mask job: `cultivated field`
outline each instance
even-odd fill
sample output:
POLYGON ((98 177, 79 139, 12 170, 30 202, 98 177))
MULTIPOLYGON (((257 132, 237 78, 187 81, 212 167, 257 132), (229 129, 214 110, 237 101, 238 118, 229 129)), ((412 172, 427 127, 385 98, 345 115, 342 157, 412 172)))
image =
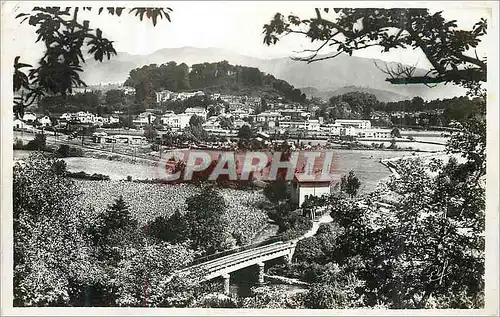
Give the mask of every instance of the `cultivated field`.
MULTIPOLYGON (((130 207, 133 217, 143 224, 160 216, 169 216, 177 209, 184 211, 186 207, 185 200, 199 191, 194 185, 180 185, 148 184, 123 181, 90 181, 76 180, 76 185, 83 193, 80 202, 84 208, 93 207, 97 213, 103 210, 117 198, 121 195, 130 207)), ((261 191, 226 189, 219 189, 228 206, 225 216, 228 223, 227 232, 238 233, 248 241, 267 224, 268 218, 265 212, 257 207, 258 203, 265 199, 261 191)))

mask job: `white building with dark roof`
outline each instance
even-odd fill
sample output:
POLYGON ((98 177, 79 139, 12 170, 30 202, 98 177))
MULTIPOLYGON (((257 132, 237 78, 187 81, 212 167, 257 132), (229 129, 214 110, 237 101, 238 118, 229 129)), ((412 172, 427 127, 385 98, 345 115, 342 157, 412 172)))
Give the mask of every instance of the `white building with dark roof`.
POLYGON ((35 114, 36 113, 30 112, 25 112, 22 119, 25 122, 34 122, 37 118, 35 114))
POLYGON ((353 127, 359 129, 371 129, 371 124, 370 120, 358 120, 340 119, 336 119, 334 123, 343 127, 353 127))
POLYGON ((43 127, 47 127, 52 125, 52 119, 51 121, 50 117, 46 116, 43 116, 37 119, 37 120, 43 127))
POLYGON ((207 118, 208 113, 205 108, 199 107, 192 107, 185 109, 184 113, 190 115, 196 115, 203 118, 205 121, 207 118))

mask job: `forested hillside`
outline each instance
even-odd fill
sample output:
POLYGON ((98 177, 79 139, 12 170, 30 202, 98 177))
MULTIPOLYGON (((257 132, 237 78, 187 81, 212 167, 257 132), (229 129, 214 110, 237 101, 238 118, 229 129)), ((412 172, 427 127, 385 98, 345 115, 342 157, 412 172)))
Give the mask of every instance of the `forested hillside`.
POLYGON ((197 90, 214 91, 221 93, 229 93, 233 94, 254 92, 255 93, 263 92, 280 96, 289 101, 296 102, 301 102, 305 101, 306 97, 301 91, 283 80, 278 79, 271 75, 262 73, 258 68, 232 65, 225 61, 213 63, 204 63, 192 65, 191 69, 184 63, 180 64, 173 61, 159 65, 156 64, 146 65, 131 71, 124 85, 136 88, 136 95, 137 101, 149 103, 155 99, 155 91, 160 91, 165 89, 173 91, 193 91, 197 90))

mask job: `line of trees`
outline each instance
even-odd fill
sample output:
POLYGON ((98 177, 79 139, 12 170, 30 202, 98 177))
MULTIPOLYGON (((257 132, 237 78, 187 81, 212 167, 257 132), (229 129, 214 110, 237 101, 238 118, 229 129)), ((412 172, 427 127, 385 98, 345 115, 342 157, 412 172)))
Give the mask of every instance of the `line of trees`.
POLYGON ((402 125, 439 126, 447 126, 453 121, 459 121, 478 111, 481 106, 482 101, 478 98, 470 98, 465 96, 425 101, 419 97, 415 97, 410 100, 406 100, 394 102, 381 102, 377 100, 375 95, 363 92, 349 92, 345 94, 331 97, 327 103, 321 104, 319 109, 315 113, 317 117, 322 117, 327 121, 332 121, 336 119, 370 119, 372 114, 376 111, 386 112, 388 114, 396 112, 405 112, 407 113, 403 118, 394 116, 388 116, 388 122, 377 122, 378 124, 395 125, 404 124, 402 125), (442 114, 430 113, 435 110, 443 110, 442 114), (416 115, 415 112, 424 112, 416 115))

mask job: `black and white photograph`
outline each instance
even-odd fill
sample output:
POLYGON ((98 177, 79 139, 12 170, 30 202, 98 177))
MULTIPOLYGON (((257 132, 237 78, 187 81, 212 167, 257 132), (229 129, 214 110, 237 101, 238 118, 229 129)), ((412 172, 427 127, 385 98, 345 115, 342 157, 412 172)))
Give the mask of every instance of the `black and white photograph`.
POLYGON ((498 315, 499 158, 498 29, 498 1, 375 2, 255 1, 1 1, 1 73, 2 97, 1 126, 2 316, 35 315, 341 315, 447 314, 498 315))

